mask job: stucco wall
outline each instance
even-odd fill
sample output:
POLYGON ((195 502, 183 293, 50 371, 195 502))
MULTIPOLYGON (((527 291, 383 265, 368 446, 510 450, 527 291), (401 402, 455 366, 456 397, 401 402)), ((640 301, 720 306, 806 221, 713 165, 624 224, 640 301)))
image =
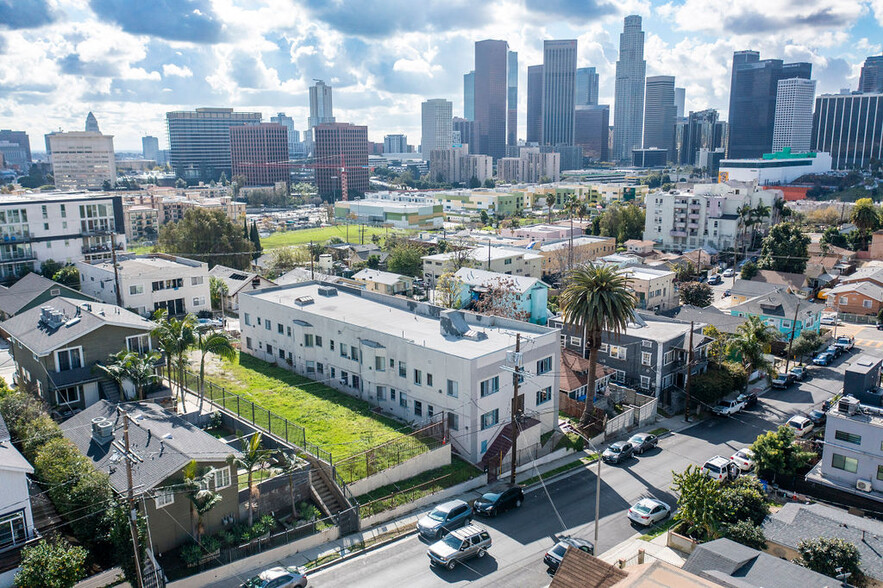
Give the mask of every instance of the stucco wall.
POLYGON ((383 486, 404 480, 430 470, 450 465, 451 461, 451 444, 445 444, 437 449, 424 453, 405 461, 398 465, 368 477, 349 484, 348 488, 354 496, 360 496, 383 486))

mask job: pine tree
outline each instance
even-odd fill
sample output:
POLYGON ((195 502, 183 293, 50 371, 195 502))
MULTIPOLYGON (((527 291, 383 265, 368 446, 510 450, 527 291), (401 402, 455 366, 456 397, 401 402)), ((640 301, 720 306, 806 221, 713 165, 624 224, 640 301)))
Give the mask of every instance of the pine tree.
POLYGON ((258 230, 256 222, 252 221, 251 229, 249 237, 254 246, 254 252, 253 256, 256 261, 262 253, 262 247, 258 230))

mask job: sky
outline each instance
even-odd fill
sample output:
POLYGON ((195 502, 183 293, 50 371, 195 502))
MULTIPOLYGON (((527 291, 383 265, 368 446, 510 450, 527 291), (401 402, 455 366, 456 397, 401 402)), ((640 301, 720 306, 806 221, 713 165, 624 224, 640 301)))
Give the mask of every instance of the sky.
POLYGON ((475 40, 504 38, 519 55, 519 138, 525 138, 526 66, 541 63, 543 39, 578 39, 578 67, 595 66, 600 74, 600 102, 613 105, 615 68, 623 16, 642 15, 648 75, 675 75, 677 86, 686 88, 686 111, 717 108, 726 120, 732 52, 747 49, 759 50, 762 57, 811 62, 818 94, 856 88, 863 59, 883 51, 883 0, 615 0, 156 0, 0 0, 0 127, 28 131, 33 151, 44 150, 43 134, 53 130, 82 130, 87 113, 93 111, 103 133, 114 135, 116 151, 141 151, 141 135, 156 135, 167 148, 164 112, 210 106, 262 112, 265 120, 279 111, 294 117, 298 129, 307 128, 309 84, 321 78, 333 88, 334 113, 338 121, 367 125, 370 140, 381 141, 385 133, 406 133, 410 144, 420 143, 420 103, 429 98, 451 99, 455 116, 463 113, 462 75, 473 69, 475 40))

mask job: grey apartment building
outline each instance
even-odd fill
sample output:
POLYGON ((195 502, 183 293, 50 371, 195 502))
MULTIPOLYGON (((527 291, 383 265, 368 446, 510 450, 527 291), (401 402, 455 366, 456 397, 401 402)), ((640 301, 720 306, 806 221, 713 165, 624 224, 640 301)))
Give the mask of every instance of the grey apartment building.
POLYGON ((170 150, 170 163, 177 177, 193 182, 218 180, 223 172, 229 180, 232 176, 231 143, 230 127, 248 124, 256 124, 261 122, 261 112, 234 112, 232 108, 198 108, 194 111, 175 111, 166 113, 170 150))

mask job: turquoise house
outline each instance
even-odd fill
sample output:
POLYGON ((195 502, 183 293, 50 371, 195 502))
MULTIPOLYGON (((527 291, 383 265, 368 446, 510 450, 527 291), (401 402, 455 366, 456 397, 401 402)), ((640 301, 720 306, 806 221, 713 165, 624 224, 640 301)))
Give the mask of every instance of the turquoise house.
POLYGON ((781 290, 756 297, 734 306, 729 309, 732 316, 746 317, 757 316, 766 324, 776 329, 781 335, 783 339, 790 339, 792 332, 796 339, 804 329, 819 331, 823 305, 811 302, 781 290))
POLYGON ((471 307, 478 310, 483 306, 490 306, 502 314, 515 317, 526 322, 543 325, 547 324, 548 314, 548 295, 549 285, 537 278, 493 272, 484 270, 464 267, 458 270, 454 276, 460 283, 459 308, 471 307))

